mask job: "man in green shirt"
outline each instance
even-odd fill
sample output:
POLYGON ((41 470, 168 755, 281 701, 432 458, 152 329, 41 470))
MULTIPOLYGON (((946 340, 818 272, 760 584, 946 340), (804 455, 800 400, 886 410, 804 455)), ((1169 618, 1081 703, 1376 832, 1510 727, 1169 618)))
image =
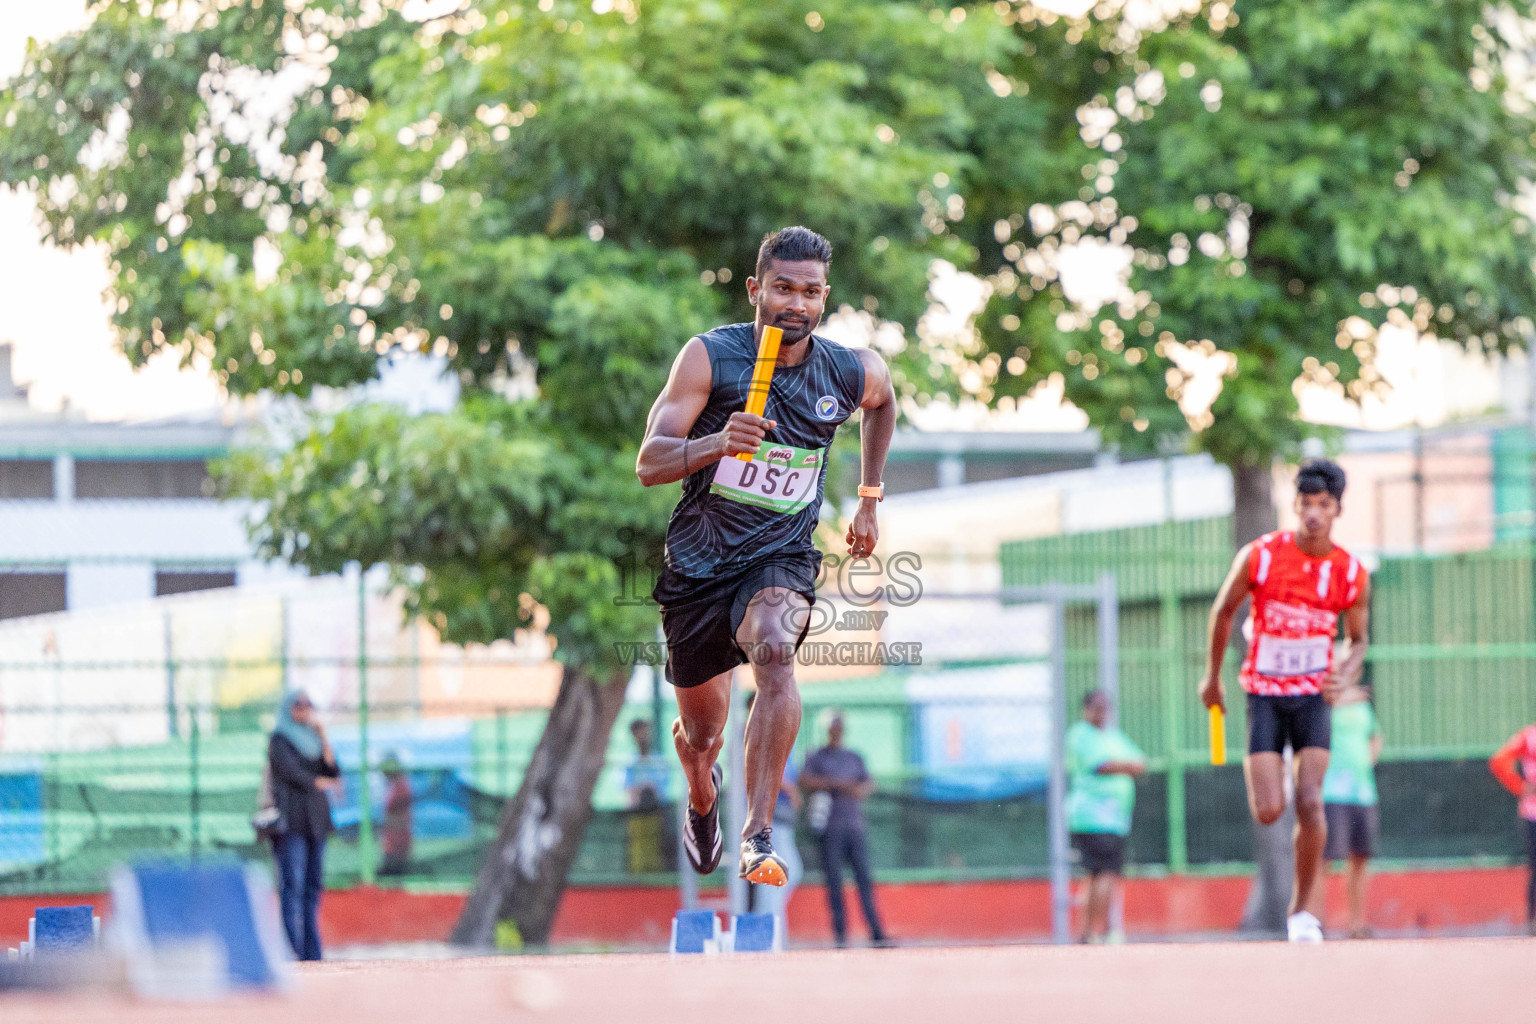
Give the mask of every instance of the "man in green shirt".
POLYGON ((1082 720, 1069 727, 1065 736, 1066 768, 1070 779, 1066 806, 1068 825, 1074 847, 1089 878, 1088 897, 1080 940, 1085 943, 1104 938, 1108 931, 1109 912, 1116 884, 1123 870, 1125 843, 1130 830, 1135 796, 1135 777, 1145 772, 1145 755, 1123 731, 1108 725, 1110 702, 1102 691, 1092 691, 1084 699, 1082 720))
MULTIPOLYGON (((1336 695, 1331 712, 1330 762, 1322 787, 1327 828, 1324 862, 1347 860, 1347 885, 1350 937, 1359 938, 1370 937, 1366 919, 1366 880, 1369 859, 1374 855, 1379 823, 1374 767, 1382 750, 1383 734, 1372 708, 1369 689, 1358 684, 1346 687, 1336 695)), ((1325 898, 1322 884, 1314 888, 1312 914, 1322 921, 1325 898)))

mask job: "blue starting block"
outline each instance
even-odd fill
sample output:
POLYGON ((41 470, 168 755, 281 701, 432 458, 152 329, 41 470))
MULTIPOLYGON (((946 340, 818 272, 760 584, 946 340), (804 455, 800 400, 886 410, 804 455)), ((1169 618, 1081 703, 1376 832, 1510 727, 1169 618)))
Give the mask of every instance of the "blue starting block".
POLYGON ((114 869, 112 879, 113 937, 127 961, 130 979, 141 994, 175 998, 215 998, 230 991, 282 988, 290 978, 289 952, 282 933, 276 898, 267 876, 255 867, 234 862, 189 864, 161 862, 114 869))
POLYGON ((737 914, 733 919, 730 947, 735 952, 780 952, 783 948, 778 916, 767 913, 737 914))
POLYGON ((77 953, 89 951, 96 945, 99 932, 99 921, 91 904, 60 907, 38 907, 29 926, 29 937, 33 954, 77 953))
POLYGON ((763 913, 734 915, 730 918, 731 928, 723 932, 720 918, 714 910, 680 910, 675 912, 672 924, 670 952, 682 954, 703 954, 741 952, 780 952, 783 947, 783 935, 777 915, 763 913))
POLYGON ((93 951, 99 939, 100 923, 91 904, 59 907, 37 907, 28 923, 28 939, 9 951, 11 959, 30 959, 36 955, 78 954, 93 951))
POLYGON ((693 954, 716 953, 722 950, 722 934, 719 916, 712 910, 677 910, 674 915, 671 934, 670 953, 693 954))

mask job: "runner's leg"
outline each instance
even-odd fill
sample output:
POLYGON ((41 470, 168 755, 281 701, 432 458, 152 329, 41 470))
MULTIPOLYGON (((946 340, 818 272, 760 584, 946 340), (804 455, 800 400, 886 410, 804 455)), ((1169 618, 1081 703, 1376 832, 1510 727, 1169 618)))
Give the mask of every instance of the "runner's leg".
POLYGON ((1270 826, 1281 817, 1285 809, 1284 776, 1283 758, 1280 753, 1266 751, 1249 754, 1245 759, 1244 769, 1250 808, 1253 818, 1261 824, 1270 826))
POLYGON ((1366 886, 1369 857, 1359 854, 1351 854, 1348 865, 1347 884, 1351 936, 1359 936, 1366 932, 1368 927, 1366 917, 1366 886))
POLYGON ((1322 784, 1329 760, 1329 749, 1317 747, 1304 747, 1295 755, 1295 799, 1297 822, 1295 837, 1295 883, 1290 911, 1294 913, 1308 907, 1318 878, 1327 835, 1327 826, 1322 795, 1322 784))
POLYGON ((752 597, 736 633, 737 643, 751 660, 758 692, 745 731, 745 770, 748 808, 742 839, 752 836, 770 826, 785 768, 801 724, 802 707, 794 676, 794 648, 809 614, 809 603, 804 595, 783 587, 767 587, 752 597))
POLYGON ((1526 831, 1529 875, 1527 890, 1527 910, 1528 930, 1536 936, 1536 821, 1523 820, 1526 831))
POLYGON ((680 714, 673 724, 674 743, 688 784, 690 806, 699 814, 707 814, 714 805, 716 794, 711 772, 723 746, 726 721, 729 708, 731 672, 727 671, 698 686, 675 689, 680 714))
POLYGON ((1261 825, 1271 825, 1280 818, 1285 809, 1283 750, 1285 746, 1285 739, 1275 700, 1271 698, 1248 693, 1246 700, 1248 723, 1248 754, 1244 761, 1244 772, 1251 815, 1261 825))
POLYGON ((1326 923, 1326 900, 1327 880, 1334 863, 1325 857, 1320 862, 1309 904, 1302 908, 1313 914, 1322 923, 1326 923))

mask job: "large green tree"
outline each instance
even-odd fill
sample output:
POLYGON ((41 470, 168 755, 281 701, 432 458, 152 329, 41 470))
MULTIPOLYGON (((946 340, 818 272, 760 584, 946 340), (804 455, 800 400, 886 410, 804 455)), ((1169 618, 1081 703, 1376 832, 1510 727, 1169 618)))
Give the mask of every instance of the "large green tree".
MULTIPOLYGON (((1312 427, 1298 417, 1298 392, 1306 386, 1327 388, 1356 401, 1382 385, 1375 363, 1377 330, 1389 322, 1490 352, 1526 343, 1536 311, 1536 238, 1520 199, 1532 176, 1536 134, 1527 82, 1509 79, 1529 54, 1531 3, 1396 0, 1168 0, 1162 4, 1042 3, 1010 14, 1021 38, 1072 76, 1077 87, 1080 176, 1048 199, 998 186, 984 160, 962 187, 978 191, 976 223, 963 225, 996 289, 981 322, 986 343, 1003 361, 997 393, 1020 395, 1053 376, 1110 441, 1131 452, 1195 448, 1231 467, 1236 491, 1235 544, 1242 545, 1275 525, 1270 474, 1277 458, 1293 458, 1312 427), (1124 271, 1119 291, 1088 295, 1072 281, 1072 261, 1089 253, 1124 271)), ((1261 884, 1249 920, 1271 926, 1284 921, 1289 833, 1277 827, 1260 837, 1261 884)), ((1022 53, 1007 72, 1030 70, 1022 53)))
POLYGON ((1040 57, 1068 70, 1077 89, 1080 176, 1017 194, 993 180, 991 161, 980 161, 961 187, 977 191, 976 222, 960 226, 996 287, 981 324, 988 347, 1002 358, 997 394, 1022 395, 1053 375, 1108 439, 1134 453, 1190 444, 1233 469, 1239 492, 1239 543, 1255 535, 1252 495, 1266 508, 1273 459, 1294 455, 1312 428, 1297 416, 1299 387, 1314 384, 1357 400, 1382 385, 1374 363, 1376 330, 1388 321, 1489 351, 1523 343, 1536 309, 1536 238, 1518 201, 1532 173, 1536 127, 1524 82, 1511 83, 1505 69, 1527 49, 1529 3, 1263 0, 1167 0, 1160 4, 1023 3, 1009 16, 1028 45, 1005 70, 1024 73, 1040 57), (1063 290, 1064 269, 1090 251, 1123 270, 1122 288, 1086 299, 1063 290), (1201 361, 1220 371, 1223 387, 1208 409, 1185 389, 1201 361), (1059 18, 1046 9, 1076 9, 1077 17, 1059 18))
POLYGON ((626 598, 649 590, 628 568, 656 563, 673 488, 641 489, 632 468, 647 409, 681 343, 706 326, 749 316, 741 291, 762 234, 786 223, 809 223, 835 240, 833 299, 905 325, 912 343, 888 351, 908 396, 976 379, 973 357, 916 338, 933 258, 969 266, 977 251, 946 227, 966 216, 957 188, 981 154, 1011 153, 1010 187, 1020 196, 1051 161, 1039 129, 1061 118, 1045 85, 1036 99, 1000 94, 992 69, 1021 50, 990 7, 965 24, 924 3, 848 0, 828 10, 794 0, 728 5, 699 0, 478 2, 420 25, 375 0, 101 4, 87 29, 30 52, 25 71, 0 94, 0 181, 32 190, 47 239, 63 246, 97 241, 110 252, 115 331, 134 362, 168 349, 215 372, 233 395, 296 395, 369 381, 387 353, 436 352, 463 385, 457 408, 428 416, 365 405, 320 420, 298 441, 235 460, 232 490, 258 500, 254 533, 265 553, 323 573, 351 563, 391 565, 414 613, 428 618, 449 642, 505 638, 544 608, 566 673, 548 725, 490 851, 454 937, 483 944, 509 919, 530 943, 545 940, 583 830, 626 673, 614 643, 654 637, 654 610, 626 598))

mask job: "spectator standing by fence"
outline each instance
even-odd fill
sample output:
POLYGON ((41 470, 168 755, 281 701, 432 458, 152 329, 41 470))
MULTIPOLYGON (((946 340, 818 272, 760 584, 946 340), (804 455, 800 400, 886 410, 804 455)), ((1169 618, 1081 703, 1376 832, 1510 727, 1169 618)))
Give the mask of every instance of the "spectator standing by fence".
POLYGON ((385 818, 382 834, 383 861, 379 871, 380 876, 401 876, 408 872, 413 840, 413 810, 414 796, 408 774, 398 756, 392 752, 388 753, 379 767, 387 782, 385 801, 385 818))
POLYGON ((1528 932, 1536 937, 1536 724, 1531 724, 1519 731, 1490 758, 1490 768, 1497 779, 1519 799, 1519 813, 1522 823, 1530 873, 1528 879, 1526 902, 1528 932))
POLYGON ((1334 695, 1331 716, 1330 762, 1322 787, 1327 828, 1323 878, 1313 890, 1312 912, 1321 922, 1325 915, 1325 881, 1329 862, 1347 860, 1346 877, 1350 938, 1369 938, 1366 907, 1368 863, 1374 855, 1379 828, 1378 799, 1374 770, 1385 741, 1371 703, 1369 689, 1359 684, 1347 686, 1334 695))
POLYGON ((846 946, 847 921, 842 888, 843 865, 849 866, 858 889, 863 914, 873 943, 880 946, 888 943, 875 903, 862 803, 875 788, 861 755, 843 745, 845 725, 842 711, 833 711, 828 718, 826 745, 807 757, 800 779, 801 789, 810 794, 808 822, 818 839, 836 945, 846 946))
POLYGON ((333 826, 327 794, 341 787, 336 759, 310 699, 304 691, 293 691, 284 698, 268 748, 272 795, 279 814, 279 825, 274 829, 273 846, 278 869, 280 903, 284 926, 295 955, 301 960, 320 960, 322 955, 318 926, 318 908, 323 885, 323 850, 333 826))
POLYGON ((1110 701, 1105 693, 1095 690, 1084 696, 1082 719, 1068 728, 1064 742, 1069 785, 1066 809, 1072 844, 1089 879, 1080 942, 1100 941, 1108 934, 1110 911, 1116 888, 1122 874, 1135 797, 1135 777, 1145 772, 1145 755, 1127 735, 1108 723, 1110 701))
POLYGON ((668 855, 665 807, 669 800, 670 764, 653 750, 652 724, 644 719, 636 718, 630 724, 630 732, 637 748, 635 759, 625 768, 624 781, 627 804, 626 832, 627 848, 626 866, 629 873, 654 873, 671 869, 671 859, 668 855))

